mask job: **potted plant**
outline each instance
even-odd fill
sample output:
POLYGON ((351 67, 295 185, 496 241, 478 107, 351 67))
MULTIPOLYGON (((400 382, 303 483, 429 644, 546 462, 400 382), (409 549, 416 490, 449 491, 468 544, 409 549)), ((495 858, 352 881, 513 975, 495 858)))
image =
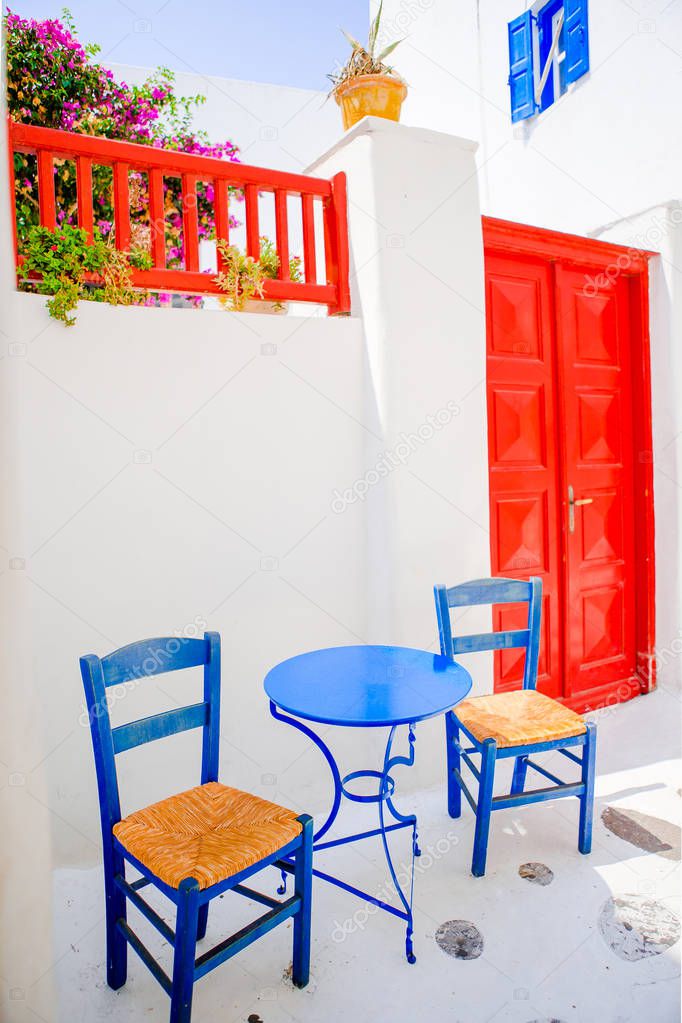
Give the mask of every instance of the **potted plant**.
MULTIPOLYGON (((280 259, 273 242, 267 236, 261 236, 260 241, 260 253, 259 262, 265 278, 275 280, 279 278, 280 259)), ((247 301, 245 307, 246 311, 251 311, 278 314, 287 313, 288 303, 279 301, 257 300, 252 299, 247 301)), ((294 256, 289 259, 289 270, 290 280, 295 283, 300 283, 302 279, 301 260, 300 256, 294 256)))
POLYGON ((136 289, 133 282, 133 270, 149 270, 153 262, 147 252, 136 250, 127 253, 116 250, 112 240, 105 240, 96 234, 90 243, 85 230, 69 225, 52 230, 44 226, 34 225, 29 228, 27 239, 21 246, 22 263, 17 267, 22 289, 48 296, 47 307, 50 316, 71 327, 76 321, 75 311, 80 299, 108 302, 113 305, 137 305, 145 303, 146 293, 136 289))
MULTIPOLYGON (((289 304, 279 301, 271 301, 264 299, 264 282, 268 279, 278 279, 280 261, 273 242, 265 236, 260 238, 260 259, 246 255, 223 239, 218 239, 217 248, 222 257, 223 267, 214 280, 226 296, 222 301, 223 306, 231 311, 242 311, 272 314, 284 314, 287 310, 289 304)), ((289 260, 290 279, 297 284, 302 278, 300 257, 295 256, 289 260)))
POLYGON ((407 85, 392 67, 382 62, 397 46, 401 40, 394 41, 375 54, 380 25, 383 5, 381 0, 376 18, 371 25, 367 47, 363 46, 344 30, 344 34, 352 47, 351 56, 339 72, 328 76, 333 84, 332 94, 341 108, 344 130, 347 130, 364 116, 377 116, 399 122, 402 104, 407 94, 407 85))

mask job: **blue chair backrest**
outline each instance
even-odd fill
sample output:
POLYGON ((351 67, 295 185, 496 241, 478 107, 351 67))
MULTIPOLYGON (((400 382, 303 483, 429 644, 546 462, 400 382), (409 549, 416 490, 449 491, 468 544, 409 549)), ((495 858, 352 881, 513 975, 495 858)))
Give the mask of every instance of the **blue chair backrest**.
POLYGON ((203 639, 164 637, 141 641, 118 649, 102 658, 92 654, 79 658, 89 716, 95 759, 103 832, 106 836, 121 818, 119 791, 115 758, 117 754, 145 743, 190 729, 202 727, 203 731, 201 782, 217 781, 220 727, 220 635, 214 632, 206 632, 203 639), (197 666, 204 667, 203 701, 143 718, 112 728, 106 690, 111 686, 135 682, 160 674, 197 666))
POLYGON ((479 579, 448 588, 441 584, 434 586, 434 592, 442 655, 452 658, 459 654, 481 651, 520 648, 526 648, 523 683, 523 689, 534 689, 536 685, 539 647, 542 600, 542 579, 532 576, 529 580, 518 580, 499 578, 479 579), (451 608, 504 603, 528 603, 527 628, 459 636, 453 636, 450 612, 451 608))

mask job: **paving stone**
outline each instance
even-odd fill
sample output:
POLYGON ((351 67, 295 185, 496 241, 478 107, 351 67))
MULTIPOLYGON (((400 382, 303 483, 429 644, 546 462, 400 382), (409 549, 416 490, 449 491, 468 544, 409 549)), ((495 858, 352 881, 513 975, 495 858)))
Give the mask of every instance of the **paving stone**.
POLYGON ((626 895, 608 899, 602 906, 598 920, 599 930, 604 940, 613 953, 621 959, 632 962, 663 953, 680 938, 680 919, 663 904, 643 896, 626 895))
POLYGON ((538 862, 528 862, 520 866, 518 872, 521 877, 532 883, 544 886, 550 885, 554 878, 554 873, 549 867, 542 863, 538 862))
POLYGON ((682 831, 680 827, 668 821, 630 809, 620 809, 608 806, 602 811, 601 818, 607 829, 617 836, 644 851, 658 854, 673 860, 679 860, 682 831))
POLYGON ((460 920, 450 920, 440 925, 435 934, 436 941, 440 948, 448 955, 458 959, 471 960, 480 957, 483 951, 484 944, 483 937, 474 924, 468 921, 460 920))

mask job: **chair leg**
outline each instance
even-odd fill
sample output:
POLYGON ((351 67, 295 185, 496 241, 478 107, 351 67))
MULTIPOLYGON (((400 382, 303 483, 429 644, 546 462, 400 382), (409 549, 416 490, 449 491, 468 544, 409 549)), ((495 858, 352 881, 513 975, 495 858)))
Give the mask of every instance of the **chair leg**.
POLYGON ((208 902, 199 907, 198 916, 197 936, 197 940, 202 940, 206 935, 208 919, 209 904, 208 902))
POLYGON ((494 739, 486 739, 483 745, 481 760, 481 767, 476 816, 476 821, 472 867, 472 875, 480 877, 485 874, 488 841, 492 804, 497 745, 494 739))
POLYGON ((523 793, 526 778, 527 768, 527 756, 516 757, 510 792, 511 795, 523 793))
POLYGON ((293 940, 293 961, 292 978, 294 985, 300 988, 304 987, 309 983, 310 963, 312 887, 313 829, 313 819, 307 815, 302 815, 299 819, 302 824, 302 843, 296 854, 294 871, 295 893, 301 900, 300 910, 294 915, 293 940))
POLYGON ((459 818, 461 814, 461 791, 455 771, 461 771, 461 757, 455 744, 459 739, 459 729, 456 718, 451 711, 445 714, 446 738, 448 812, 451 818, 459 818))
POLYGON ((581 779, 586 788, 580 799, 579 837, 578 850, 583 854, 587 854, 591 851, 595 772, 597 728, 594 722, 588 721, 586 725, 586 740, 583 749, 581 779))
POLYGON ((113 854, 110 860, 110 867, 105 863, 106 934, 107 954, 107 983, 112 989, 117 990, 125 984, 127 977, 127 940, 118 928, 117 921, 122 918, 126 920, 126 898, 114 882, 114 877, 118 874, 124 875, 124 862, 121 856, 113 854))
POLYGON ((178 897, 171 997, 170 1023, 190 1023, 194 977, 194 969, 199 910, 199 883, 193 878, 185 878, 178 887, 178 897))

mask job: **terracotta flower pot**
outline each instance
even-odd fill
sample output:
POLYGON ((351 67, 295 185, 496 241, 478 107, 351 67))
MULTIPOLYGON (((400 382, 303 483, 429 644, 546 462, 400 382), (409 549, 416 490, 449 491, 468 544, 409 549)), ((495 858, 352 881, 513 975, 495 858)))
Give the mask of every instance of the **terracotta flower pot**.
POLYGON ((275 302, 267 300, 249 299, 244 302, 243 311, 274 315, 283 315, 287 313, 288 307, 288 303, 284 302, 275 302))
POLYGON ((336 102, 341 108, 344 130, 347 130, 365 116, 376 116, 399 122, 402 104, 407 94, 407 86, 400 78, 388 75, 365 75, 349 79, 338 85, 334 91, 336 102))

